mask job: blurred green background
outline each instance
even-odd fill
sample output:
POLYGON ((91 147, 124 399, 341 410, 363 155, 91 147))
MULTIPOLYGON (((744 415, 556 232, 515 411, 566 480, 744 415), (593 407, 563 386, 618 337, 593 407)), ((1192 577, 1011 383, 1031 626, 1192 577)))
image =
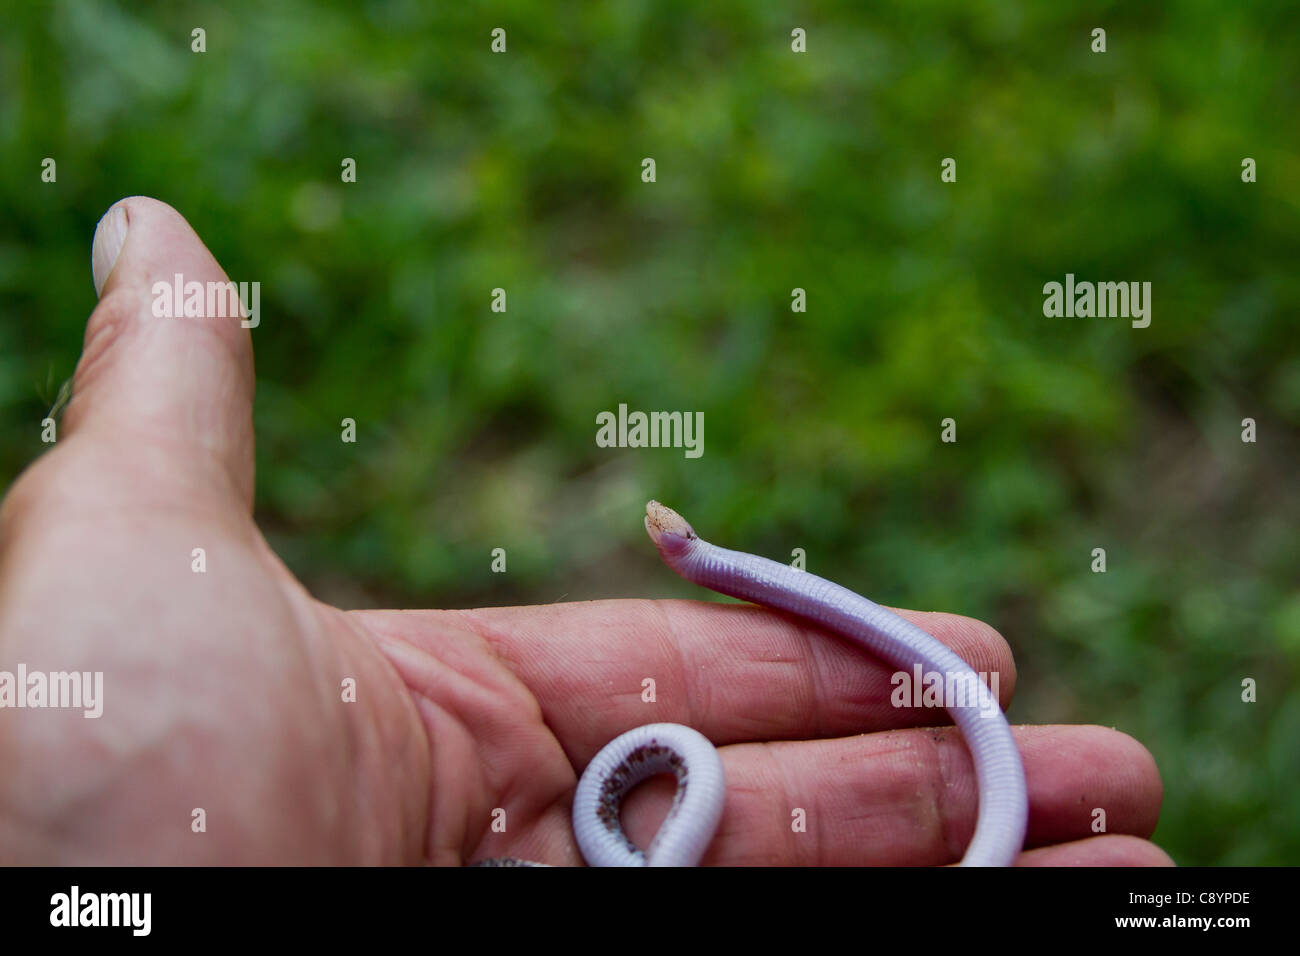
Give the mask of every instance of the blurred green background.
POLYGON ((1293 4, 892 2, 722 3, 231 3, 6 3, 0 72, 0 489, 42 450, 39 424, 74 368, 94 296, 88 259, 94 222, 115 199, 138 192, 169 201, 189 219, 233 279, 262 283, 257 352, 258 516, 274 547, 317 595, 345 606, 455 606, 636 596, 704 596, 662 568, 640 525, 645 499, 662 498, 718 543, 783 559, 803 547, 810 568, 891 605, 959 612, 991 621, 1013 645, 1021 671, 1013 722, 1099 722, 1135 735, 1155 753, 1166 787, 1157 841, 1182 864, 1300 863, 1300 538, 1300 359, 1296 326, 1300 296, 1300 15, 1293 4), (623 402, 634 409, 704 411, 704 452, 597 448, 595 415, 623 402), (1151 281, 1154 320, 1044 318, 1042 286, 1070 272, 1081 279, 1151 281), (507 29, 508 53, 488 51, 493 27, 507 29), (941 158, 957 159, 957 183, 940 183, 941 158), (957 419, 957 444, 938 441, 944 417, 957 419), (340 182, 342 157, 357 159, 358 182, 340 182), (342 418, 357 419, 358 443, 340 442, 342 418), (1241 703, 1242 678, 1258 680, 1258 703, 1241 703), (807 30, 808 53, 791 53, 791 28, 807 30), (1107 29, 1107 53, 1090 52, 1090 30, 1107 29), (494 547, 507 549, 508 574, 490 572, 494 547), (807 313, 790 312, 792 288, 807 289, 807 313), (39 181, 45 156, 57 159, 57 184, 39 181), (1241 182, 1242 157, 1257 160, 1258 183, 1241 182), (1094 547, 1107 549, 1108 573, 1090 572, 1094 547), (1242 418, 1258 421, 1258 443, 1241 442, 1242 418), (192 28, 206 29, 207 53, 190 52, 192 28), (489 310, 494 287, 507 289, 508 312, 489 310), (657 160, 657 183, 640 181, 645 156, 657 160))

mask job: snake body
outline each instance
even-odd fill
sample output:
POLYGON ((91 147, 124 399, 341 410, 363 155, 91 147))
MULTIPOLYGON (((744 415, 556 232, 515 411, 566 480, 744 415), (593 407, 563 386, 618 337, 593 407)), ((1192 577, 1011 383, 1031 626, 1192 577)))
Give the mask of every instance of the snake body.
MULTIPOLYGON (((664 562, 682 578, 717 592, 790 613, 840 635, 901 670, 912 672, 915 666, 971 689, 962 700, 944 702, 971 750, 977 779, 979 808, 975 833, 960 864, 967 866, 1009 866, 1022 848, 1027 822, 1027 794, 1023 766, 1008 724, 989 688, 955 652, 922 629, 848 589, 810 573, 751 554, 721 548, 702 540, 679 514, 653 500, 647 506, 645 526, 664 562)), ((620 735, 593 758, 579 781, 573 807, 573 831, 585 859, 592 866, 695 865, 705 853, 721 818, 725 792, 721 761, 712 745, 698 732, 677 724, 650 724, 620 735), (624 797, 639 781, 664 772, 675 774, 678 784, 674 803, 649 848, 643 853, 625 835, 618 815, 624 797)))

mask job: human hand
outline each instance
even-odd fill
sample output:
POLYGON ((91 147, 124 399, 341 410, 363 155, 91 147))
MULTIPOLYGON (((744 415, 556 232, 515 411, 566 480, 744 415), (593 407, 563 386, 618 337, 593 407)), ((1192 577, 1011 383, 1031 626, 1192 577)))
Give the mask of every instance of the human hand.
MULTIPOLYGON (((624 729, 655 720, 689 724, 720 745, 728 782, 724 818, 706 864, 943 864, 959 859, 976 822, 975 777, 965 745, 952 728, 916 728, 946 714, 890 706, 890 668, 827 635, 761 608, 696 602, 631 600, 467 611, 342 611, 313 599, 272 552, 253 522, 252 339, 237 319, 154 318, 150 305, 154 281, 226 281, 217 263, 178 213, 158 201, 136 197, 117 204, 125 220, 105 216, 96 237, 97 283, 103 281, 57 444, 13 484, 0 507, 0 671, 90 671, 104 674, 102 716, 87 720, 80 709, 0 710, 0 858, 10 863, 460 863, 495 855, 577 864, 568 811, 578 773, 599 748, 624 729), (641 702, 641 680, 656 678, 658 703, 641 702), (793 809, 807 811, 807 833, 791 832, 793 809), (114 262, 109 239, 125 225, 125 240, 114 262), (506 833, 492 832, 496 808, 505 810, 506 833), (191 569, 196 547, 205 551, 206 571, 191 569), (356 680, 356 702, 343 700, 346 678, 356 680), (191 828, 201 808, 206 829, 191 828)), ((1130 737, 1099 727, 1016 727, 1030 792, 1027 864, 1168 863, 1167 855, 1146 841, 1157 820, 1162 787, 1151 755, 1130 737), (1096 806, 1106 810, 1107 836, 1090 832, 1096 806)), ((899 612, 956 650, 978 672, 998 672, 1004 708, 1014 687, 1014 664, 1003 638, 982 623, 952 615, 899 612)), ((645 845, 672 792, 655 780, 631 795, 624 815, 630 835, 645 845)))

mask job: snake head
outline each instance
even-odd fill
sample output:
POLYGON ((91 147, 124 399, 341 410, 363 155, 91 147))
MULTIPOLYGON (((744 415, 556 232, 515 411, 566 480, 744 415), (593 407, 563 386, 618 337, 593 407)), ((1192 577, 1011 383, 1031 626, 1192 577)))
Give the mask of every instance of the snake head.
POLYGON ((689 523, 676 512, 652 499, 646 505, 645 527, 656 547, 665 558, 670 558, 681 554, 698 537, 689 523))

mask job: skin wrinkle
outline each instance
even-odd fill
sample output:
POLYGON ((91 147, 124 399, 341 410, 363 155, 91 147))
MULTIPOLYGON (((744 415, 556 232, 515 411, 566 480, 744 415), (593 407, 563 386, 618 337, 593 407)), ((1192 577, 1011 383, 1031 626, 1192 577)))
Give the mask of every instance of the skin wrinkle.
MULTIPOLYGON (((334 708, 345 708, 339 711, 343 732, 334 734, 332 739, 345 741, 344 765, 358 767, 372 751, 374 742, 383 739, 385 735, 381 727, 371 723, 375 716, 374 711, 362 711, 354 715, 342 698, 341 675, 354 678, 358 685, 358 693, 364 693, 365 681, 346 654, 344 644, 332 645, 333 651, 329 661, 310 655, 305 635, 322 635, 328 632, 326 616, 339 613, 304 593, 305 602, 295 594, 291 600, 294 614, 299 617, 300 626, 292 631, 300 636, 301 651, 308 659, 313 672, 313 685, 319 688, 321 713, 329 713, 334 708), (332 680, 327 673, 331 663, 336 674, 332 680)), ((350 802, 351 818, 359 823, 372 817, 371 811, 383 810, 372 801, 360 774, 351 776, 350 802)), ((380 676, 395 677, 398 688, 402 685, 387 659, 380 655, 380 676)), ((365 851, 370 848, 370 829, 362 824, 351 829, 358 834, 365 851)), ((364 635, 353 627, 353 621, 346 615, 339 615, 358 640, 364 635)), ((377 860, 383 856, 381 845, 377 860)), ((343 819, 348 819, 348 813, 342 812, 343 819)), ((363 857, 370 858, 369 852, 363 852, 363 857)))
POLYGON ((943 861, 950 862, 960 860, 970 838, 957 830, 962 815, 954 811, 953 790, 965 791, 964 781, 969 778, 963 776, 959 779, 953 775, 950 748, 951 734, 946 729, 935 732, 914 732, 904 736, 912 750, 919 743, 926 744, 933 759, 921 763, 930 768, 930 774, 922 781, 929 796, 930 815, 933 825, 932 832, 937 838, 943 861))
MULTIPOLYGON (((451 637, 441 632, 431 646, 417 648, 435 665, 422 670, 423 684, 419 691, 432 699, 435 689, 454 686, 458 691, 473 688, 474 694, 447 694, 461 699, 466 707, 486 706, 488 710, 509 710, 510 706, 495 699, 504 692, 510 693, 510 705, 527 707, 530 703, 536 706, 535 699, 509 668, 498 669, 470 666, 480 663, 482 654, 499 663, 499 657, 489 643, 473 631, 456 631, 451 637), (449 660, 443 655, 454 653, 456 660, 449 660), (499 679, 506 674, 512 679, 508 682, 499 679), (463 642, 466 637, 474 639, 471 643, 463 642)), ((389 631, 388 636, 407 646, 416 646, 405 634, 389 631)), ((470 723, 470 714, 458 711, 455 718, 466 724, 470 723)))
POLYGON ((513 673, 517 675, 524 669, 523 662, 509 654, 510 643, 490 623, 477 613, 477 609, 459 609, 448 612, 466 622, 467 629, 481 638, 497 659, 513 673))
MULTIPOLYGON (((829 693, 823 673, 830 674, 837 665, 840 672, 863 680, 870 686, 872 670, 888 670, 888 666, 874 655, 854 647, 840 636, 821 631, 809 625, 792 622, 798 636, 801 640, 810 671, 809 679, 813 688, 808 717, 813 723, 813 735, 817 737, 838 733, 838 728, 850 723, 847 719, 836 722, 834 713, 850 704, 852 700, 845 695, 829 693), (852 663, 844 664, 834 648, 848 653, 855 659, 852 663)), ((869 688, 864 699, 873 699, 869 688)), ((887 692, 882 699, 887 702, 889 698, 887 692)))
POLYGON ((1005 715, 1012 702, 1018 676, 1014 659, 1009 644, 995 628, 982 622, 967 618, 971 623, 966 627, 975 627, 984 637, 981 641, 966 641, 959 654, 970 663, 976 674, 985 673, 991 681, 993 673, 997 673, 999 682, 998 695, 999 706, 1005 715))
MULTIPOLYGON (((1009 643, 994 627, 974 618, 937 612, 912 612, 924 615, 917 625, 927 630, 949 647, 978 674, 982 672, 990 675, 995 672, 999 675, 999 706, 1005 713, 1012 699, 1017 677, 1016 667, 1009 643)), ((906 617, 908 612, 886 606, 890 612, 906 617)))
MULTIPOLYGON (((430 779, 439 779, 438 769, 443 759, 443 751, 453 743, 449 737, 433 732, 435 727, 447 722, 459 730, 459 722, 426 693, 412 674, 422 669, 422 659, 436 660, 425 651, 404 640, 390 635, 381 628, 372 628, 371 635, 382 657, 392 665, 412 699, 424 740, 430 779)), ((443 847, 438 844, 438 838, 447 832, 450 844, 464 844, 468 839, 468 819, 472 811, 472 803, 467 800, 463 807, 463 815, 459 826, 448 827, 448 816, 438 805, 438 794, 446 795, 450 789, 429 787, 423 819, 427 820, 427 834, 421 843, 429 860, 435 863, 447 854, 455 853, 458 859, 461 851, 451 845, 443 847)), ((474 769, 480 780, 479 790, 485 792, 489 789, 483 777, 487 768, 475 762, 474 769)))
MULTIPOLYGON (((765 708, 753 713, 736 715, 736 731, 733 737, 732 743, 756 740, 780 732, 780 728, 772 725, 770 713, 765 708)), ((762 663, 778 667, 787 666, 794 666, 801 686, 805 688, 816 682, 816 678, 804 672, 802 665, 807 662, 790 659, 785 661, 762 661, 762 663)), ((815 703, 808 698, 808 694, 797 690, 786 698, 793 701, 799 709, 793 712, 801 719, 816 709, 815 703)), ((807 737, 820 736, 821 731, 814 728, 807 731, 807 737)), ((784 711, 788 715, 792 711, 784 711)))
MULTIPOLYGON (((559 856, 560 852, 553 844, 552 833, 567 831, 571 801, 571 791, 578 781, 575 775, 548 798, 534 799, 522 788, 514 786, 499 794, 497 804, 506 810, 510 831, 505 842, 512 847, 512 856, 515 847, 533 845, 545 847, 546 855, 552 858, 559 856), (551 823, 558 823, 552 830, 551 823)), ((491 831, 490 825, 484 825, 476 843, 464 855, 465 861, 481 855, 500 855, 485 852, 485 845, 502 836, 491 831)), ((567 862, 581 862, 572 854, 565 854, 567 862)), ((545 859, 536 857, 521 857, 527 859, 545 859)))
MULTIPOLYGON (((325 719, 309 729, 298 727, 298 732, 286 739, 285 756, 310 767, 338 766, 343 771, 356 768, 356 762, 339 753, 335 745, 340 739, 350 743, 355 727, 353 714, 340 710, 338 700, 329 693, 330 684, 320 679, 324 662, 315 662, 313 650, 325 645, 337 655, 337 649, 321 640, 321 624, 305 593, 298 589, 281 593, 280 607, 290 627, 276 626, 275 631, 261 636, 274 642, 275 656, 287 655, 308 667, 311 677, 306 686, 314 691, 315 707, 308 707, 309 711, 325 719), (287 631, 292 643, 285 643, 287 631)), ((366 830, 357 814, 358 800, 347 798, 347 789, 300 788, 299 799, 312 810, 310 816, 330 822, 334 831, 345 833, 352 838, 353 850, 366 858, 365 845, 366 830)), ((271 698, 251 702, 266 713, 265 723, 276 732, 285 725, 277 699, 271 698)), ((338 845, 311 850, 315 857, 333 859, 338 845)), ((241 817, 248 810, 240 806, 241 817)), ((355 745, 348 750, 355 755, 355 745)))
MULTIPOLYGON (((889 801, 873 811, 848 816, 828 810, 824 797, 833 794, 837 801, 853 797, 814 786, 811 813, 819 827, 814 834, 815 857, 802 861, 821 864, 842 862, 826 855, 839 849, 833 833, 825 832, 824 825, 830 818, 840 823, 853 819, 891 821, 900 810, 920 824, 934 845, 930 853, 921 852, 922 862, 950 863, 960 859, 968 840, 976 803, 973 772, 963 743, 955 728, 884 731, 830 742, 840 751, 839 763, 866 764, 848 769, 854 790, 865 785, 869 803, 883 799, 889 801), (899 804, 888 794, 895 789, 912 795, 912 803, 899 804), (870 782, 877 775, 883 776, 881 785, 870 782), (879 763, 881 769, 867 769, 879 763)), ((759 772, 752 763, 742 761, 744 776, 729 781, 728 817, 735 827, 743 819, 788 815, 789 809, 799 804, 790 772, 798 762, 781 758, 783 753, 793 757, 795 742, 780 741, 741 745, 745 749, 760 747, 766 772, 759 772), (753 798, 761 801, 758 810, 746 805, 753 798)), ((748 854, 742 856, 714 857, 712 861, 730 865, 753 860, 748 854)), ((868 862, 892 864, 907 863, 894 858, 892 846, 887 857, 868 862)), ((798 852, 806 846, 794 836, 783 837, 798 852)), ((737 750, 728 747, 723 754, 737 750)))
MULTIPOLYGON (((886 672, 880 698, 887 703, 894 688, 888 681, 893 669, 874 655, 857 648, 841 636, 815 628, 782 611, 748 605, 788 624, 795 639, 795 651, 802 650, 804 656, 796 659, 795 663, 806 664, 811 673, 807 676, 814 692, 805 715, 814 725, 814 736, 838 733, 838 725, 832 720, 832 711, 851 702, 842 694, 829 694, 822 671, 830 673, 835 662, 843 673, 869 675, 872 668, 886 672), (834 645, 842 648, 854 658, 870 664, 868 668, 839 663, 831 649, 834 645)), ((993 648, 984 653, 984 644, 954 639, 947 628, 935 628, 941 631, 954 651, 971 665, 973 670, 990 673, 1001 660, 1009 657, 1009 648, 1005 654, 993 648)), ((909 719, 938 724, 951 720, 943 709, 908 707, 909 719)), ((999 676, 999 695, 1004 709, 1009 703, 1015 682, 1014 667, 1009 680, 999 676)), ((994 628, 983 625, 982 629, 992 645, 1007 648, 1006 643, 994 628)), ((975 624, 974 619, 958 618, 975 624)), ((874 696, 869 691, 865 696, 869 699, 874 696)))
MULTIPOLYGON (((430 824, 430 845, 436 849, 430 858, 437 859, 436 847, 441 843, 457 865, 465 860, 473 843, 481 841, 489 825, 490 812, 494 804, 504 802, 497 799, 498 788, 491 781, 491 769, 484 763, 477 763, 468 779, 457 780, 456 787, 461 795, 459 814, 453 814, 454 802, 448 798, 453 787, 444 787, 435 799, 430 824), (437 822, 455 818, 455 824, 445 836, 437 822)), ((443 780, 443 769, 465 765, 475 752, 475 737, 450 710, 426 700, 423 707, 429 721, 430 737, 442 740, 439 762, 431 766, 432 780, 443 780)))
MULTIPOLYGON (((570 773, 562 779, 558 779, 553 790, 530 793, 529 787, 536 787, 536 777, 517 774, 507 775, 504 785, 494 786, 485 780, 485 794, 494 794, 496 804, 506 809, 510 828, 529 835, 536 830, 557 810, 561 811, 566 829, 572 788, 577 785, 578 775, 570 765, 570 773)), ((495 835, 491 831, 489 814, 480 814, 474 818, 485 822, 472 851, 495 835)), ((558 741, 552 736, 551 741, 559 748, 558 741)), ((469 859, 471 853, 467 851, 464 858, 469 859)))
POLYGON ((802 702, 804 717, 803 723, 811 723, 813 736, 821 736, 829 724, 826 702, 834 699, 834 695, 827 694, 820 675, 824 667, 829 671, 830 655, 818 650, 817 643, 813 638, 812 629, 805 626, 797 626, 796 633, 802 645, 802 655, 800 659, 806 673, 805 683, 807 693, 802 702))
POLYGON ((948 792, 936 761, 927 765, 921 752, 922 747, 933 747, 932 735, 926 731, 892 730, 845 740, 839 763, 858 762, 865 756, 869 762, 881 765, 880 783, 866 782, 866 799, 854 799, 851 803, 867 808, 865 812, 832 815, 839 821, 857 819, 876 823, 872 830, 884 830, 892 834, 900 825, 910 824, 922 837, 908 859, 897 859, 895 841, 886 840, 874 845, 869 852, 877 853, 874 864, 909 865, 932 862, 945 863, 960 858, 964 843, 952 854, 946 828, 945 805, 948 792), (927 766, 930 774, 917 776, 917 766, 927 766), (926 843, 933 844, 933 849, 927 853, 926 843), (901 802, 895 794, 905 795, 901 802), (882 795, 889 801, 881 804, 882 795))
POLYGON ((526 664, 508 654, 511 642, 487 621, 470 609, 452 612, 468 624, 466 631, 479 639, 488 653, 499 663, 515 682, 513 688, 519 691, 519 702, 527 708, 528 716, 546 724, 549 730, 550 725, 538 699, 528 688, 527 684, 520 675, 527 672, 526 664))
MULTIPOLYGON (((577 774, 573 775, 550 792, 550 797, 540 793, 536 799, 523 795, 524 802, 508 812, 512 828, 523 835, 524 841, 546 846, 549 858, 561 858, 565 864, 583 864, 582 860, 570 838, 570 820, 573 788, 577 785, 577 774), (518 823, 519 806, 522 806, 523 823, 518 823)), ((478 847, 494 835, 486 825, 478 847)), ((510 839, 512 845, 520 840, 517 836, 510 839)))
MULTIPOLYGON (((756 745, 761 748, 760 752, 763 753, 779 794, 770 798, 774 811, 778 811, 784 806, 786 817, 794 807, 801 805, 795 801, 794 794, 782 761, 777 758, 776 744, 768 742, 761 742, 756 745)), ((797 859, 803 858, 803 862, 809 862, 803 856, 803 845, 796 839, 797 835, 787 826, 788 836, 785 837, 787 844, 796 849, 794 854, 797 859)), ((814 849, 821 846, 824 838, 824 822, 814 806, 813 813, 817 818, 813 823, 818 832, 818 838, 813 844, 814 849)))
POLYGON ((134 289, 119 287, 109 292, 100 302, 89 318, 83 340, 83 351, 73 374, 73 393, 69 400, 68 410, 78 394, 88 391, 98 379, 100 371, 104 366, 103 360, 113 345, 131 333, 129 328, 139 298, 134 289))
POLYGON ((483 827, 477 842, 458 852, 452 865, 468 865, 473 861, 502 857, 533 861, 552 866, 584 866, 581 857, 564 846, 565 838, 561 836, 568 828, 569 806, 558 803, 548 806, 537 816, 519 823, 521 810, 502 801, 498 804, 506 810, 509 826, 509 834, 499 834, 491 832, 490 826, 483 827))
POLYGON ((669 668, 675 663, 677 671, 677 683, 682 689, 682 701, 678 706, 685 710, 685 719, 678 721, 694 727, 696 721, 694 687, 696 683, 688 672, 689 668, 685 657, 684 642, 679 637, 673 617, 662 602, 652 602, 653 608, 658 611, 665 623, 666 633, 659 642, 669 653, 672 659, 669 668))
MULTIPOLYGON (((525 829, 543 818, 553 804, 565 798, 568 789, 576 780, 576 773, 557 787, 555 793, 540 792, 522 805, 523 825, 518 822, 519 806, 509 806, 514 794, 527 786, 536 786, 537 778, 522 779, 518 773, 494 772, 482 753, 476 765, 477 786, 468 788, 478 794, 478 800, 467 801, 464 820, 457 829, 461 834, 456 851, 462 859, 469 857, 490 833, 490 810, 497 805, 505 806, 511 825, 525 829), (470 820, 482 821, 486 832, 480 832, 470 820)), ((374 626, 373 631, 385 656, 393 660, 408 690, 423 701, 427 720, 433 720, 427 712, 442 714, 458 735, 467 739, 472 750, 473 732, 469 729, 483 723, 479 716, 468 711, 450 712, 441 702, 444 698, 465 699, 463 695, 452 694, 440 695, 436 701, 427 682, 417 675, 427 675, 431 664, 454 683, 460 679, 487 693, 486 699, 496 706, 501 687, 458 668, 450 667, 394 630, 374 626), (403 662, 406 650, 418 656, 403 662)), ((460 632, 478 639, 482 649, 495 660, 501 660, 489 638, 472 630, 460 632)), ((523 693, 539 722, 543 716, 535 698, 520 684, 523 693)), ((431 766, 436 774, 439 760, 430 747, 431 766)), ((430 724, 426 733, 430 741, 440 737, 430 724)), ((557 750, 562 749, 552 733, 547 738, 557 750)), ((512 717, 525 707, 507 706, 512 717)), ((472 621, 472 616, 457 612, 459 618, 472 621)), ((431 847, 431 857, 437 854, 437 847, 431 847)), ((513 680, 519 679, 507 669, 513 680)))
MULTIPOLYGON (((512 643, 506 631, 498 629, 484 617, 473 611, 456 611, 457 615, 465 619, 473 631, 484 639, 498 659, 526 688, 528 678, 533 675, 534 669, 532 665, 509 653, 512 643)), ((566 746, 557 739, 576 779, 578 775, 575 769, 584 752, 587 759, 594 755, 596 748, 575 750, 572 744, 566 746)), ((554 724, 563 720, 553 713, 548 713, 541 700, 531 694, 535 715, 554 735, 554 724)), ((600 713, 604 716, 618 712, 622 700, 631 694, 616 695, 606 695, 602 701, 604 708, 600 713)), ((549 637, 549 633, 543 633, 537 638, 543 642, 549 637)), ((547 621, 551 620, 550 606, 546 606, 547 621)), ((592 663, 594 669, 598 669, 601 662, 597 661, 592 663)), ((639 701, 639 692, 636 696, 639 701)))
MULTIPOLYGON (((513 643, 507 631, 497 629, 480 614, 470 611, 458 611, 453 612, 471 622, 472 629, 487 641, 493 652, 518 680, 524 681, 533 674, 534 668, 529 664, 510 655, 506 650, 513 643)), ((629 689, 626 693, 602 696, 603 715, 621 714, 623 702, 634 703, 640 707, 640 692, 639 685, 636 690, 629 689)), ((564 750, 571 765, 585 764, 607 740, 600 741, 572 752, 567 746, 564 750)), ((557 715, 546 713, 534 696, 533 703, 538 718, 545 720, 547 726, 551 727, 557 715)), ((656 606, 648 607, 655 602, 629 602, 637 611, 650 610, 661 616, 663 611, 656 606)), ((604 661, 595 661, 595 669, 599 670, 604 661)), ((552 614, 551 606, 543 606, 546 614, 552 614)), ((538 640, 545 641, 547 634, 538 634, 538 640)), ((628 618, 635 619, 637 614, 627 614, 628 618)))
MULTIPOLYGON (((446 804, 451 803, 450 795, 451 787, 430 786, 426 815, 428 823, 426 836, 422 843, 423 851, 430 865, 460 865, 468 843, 471 829, 469 822, 477 806, 472 799, 464 799, 458 816, 446 811, 446 804)), ((412 691, 417 712, 429 742, 429 771, 431 783, 441 779, 439 768, 452 742, 448 736, 432 732, 444 723, 454 723, 454 719, 432 701, 417 692, 412 691)), ((475 765, 474 772, 479 782, 478 791, 486 793, 488 788, 483 780, 484 768, 475 765)))
MULTIPOLYGON (((743 842, 735 838, 743 831, 738 821, 759 815, 747 811, 747 806, 754 803, 761 803, 770 796, 770 789, 748 784, 748 778, 733 779, 729 774, 727 784, 727 795, 725 807, 718 834, 704 861, 721 865, 746 863, 758 858, 752 854, 746 855, 733 853, 730 859, 723 859, 723 850, 743 842)), ((725 765, 725 758, 731 747, 722 751, 725 765)))
MULTIPOLYGON (((944 863, 955 862, 961 858, 970 839, 961 810, 968 799, 974 806, 978 799, 975 789, 967 785, 973 778, 973 763, 969 767, 970 773, 955 774, 952 747, 960 747, 963 753, 967 753, 964 741, 953 741, 954 728, 941 728, 936 730, 910 730, 894 732, 891 736, 897 736, 908 755, 916 754, 918 759, 910 761, 912 772, 918 767, 925 768, 925 772, 916 778, 918 793, 923 799, 928 832, 936 842, 936 858, 944 863), (919 752, 923 746, 926 754, 919 752)), ((973 833, 973 821, 969 830, 973 833)))
MULTIPOLYGON (((819 706, 823 689, 818 671, 826 659, 819 657, 813 646, 808 628, 786 614, 751 604, 719 606, 738 606, 749 612, 761 614, 780 624, 780 628, 775 637, 782 647, 788 647, 788 652, 774 658, 755 655, 743 656, 743 662, 794 666, 799 686, 785 698, 796 702, 799 722, 803 724, 812 722, 814 734, 820 735, 825 716, 819 706)), ((756 733, 768 734, 777 730, 760 716, 754 719, 754 727, 734 736, 733 742, 748 741, 756 733)))
POLYGON ((122 370, 111 363, 105 364, 101 360, 116 342, 125 343, 137 335, 141 340, 135 347, 145 349, 154 348, 175 355, 175 347, 182 346, 191 350, 187 354, 225 369, 235 369, 239 377, 233 392, 252 395, 254 387, 254 374, 248 331, 238 325, 241 320, 232 318, 177 317, 163 318, 150 316, 143 321, 139 321, 139 308, 142 297, 134 287, 116 287, 104 296, 88 322, 86 346, 108 334, 109 340, 87 357, 85 352, 74 373, 74 401, 78 393, 90 392, 99 379, 98 368, 122 370), (164 323, 181 322, 203 331, 203 339, 197 339, 186 332, 177 343, 168 343, 160 337, 179 330, 168 330, 164 323), (222 362, 208 350, 214 340, 228 361, 222 362), (222 322, 232 324, 238 331, 233 336, 223 329, 222 322))
MULTIPOLYGON (((807 694, 796 693, 790 696, 800 704, 801 721, 815 721, 815 734, 820 735, 825 724, 825 715, 819 704, 825 699, 818 671, 826 659, 816 650, 812 629, 799 623, 786 614, 753 605, 720 605, 720 606, 739 607, 767 615, 781 622, 783 626, 776 636, 780 639, 788 637, 792 654, 775 662, 793 664, 803 686, 811 689, 807 694)), ((675 638, 677 632, 671 623, 671 616, 665 607, 661 612, 669 624, 670 635, 675 638)), ((751 739, 747 732, 739 732, 728 740, 732 742, 741 742, 751 739)), ((763 734, 771 732, 771 728, 763 724, 760 716, 757 726, 763 734)), ((743 661, 771 663, 768 659, 746 656, 743 661)))
MULTIPOLYGON (((519 684, 527 697, 530 709, 530 716, 545 724, 554 741, 565 754, 576 779, 578 775, 575 757, 555 736, 551 718, 544 710, 539 699, 528 690, 525 678, 530 672, 530 666, 508 653, 512 643, 505 632, 497 630, 491 623, 471 609, 452 612, 466 622, 470 631, 482 639, 492 655, 502 664, 519 684)), ((610 713, 618 710, 618 700, 625 697, 635 698, 639 702, 641 692, 637 690, 623 695, 614 695, 614 702, 610 708, 610 713)), ((594 756, 594 749, 586 757, 594 756)))

